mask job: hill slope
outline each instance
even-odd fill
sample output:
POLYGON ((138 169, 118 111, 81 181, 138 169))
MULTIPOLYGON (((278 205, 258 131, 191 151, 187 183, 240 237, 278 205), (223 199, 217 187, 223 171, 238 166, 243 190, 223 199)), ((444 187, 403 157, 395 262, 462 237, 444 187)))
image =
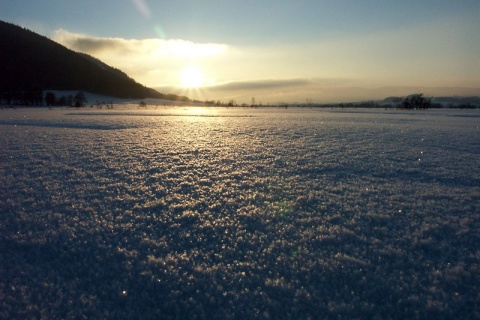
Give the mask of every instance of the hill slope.
POLYGON ((83 90, 103 95, 124 98, 172 98, 171 95, 165 95, 144 86, 136 82, 120 70, 113 68, 86 54, 75 52, 45 37, 23 28, 0 20, 0 93, 15 92, 22 90, 44 90, 48 89, 65 90, 83 90))

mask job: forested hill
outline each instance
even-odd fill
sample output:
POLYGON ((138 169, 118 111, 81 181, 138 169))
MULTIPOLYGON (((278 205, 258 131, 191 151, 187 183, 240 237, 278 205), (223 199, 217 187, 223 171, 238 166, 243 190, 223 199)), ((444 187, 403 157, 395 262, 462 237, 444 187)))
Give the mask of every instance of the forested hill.
POLYGON ((97 59, 86 54, 75 52, 45 37, 23 28, 0 20, 0 94, 14 94, 20 91, 53 89, 58 90, 82 90, 103 95, 121 98, 146 98, 175 99, 180 97, 162 94, 138 83, 121 71, 105 64, 97 59))

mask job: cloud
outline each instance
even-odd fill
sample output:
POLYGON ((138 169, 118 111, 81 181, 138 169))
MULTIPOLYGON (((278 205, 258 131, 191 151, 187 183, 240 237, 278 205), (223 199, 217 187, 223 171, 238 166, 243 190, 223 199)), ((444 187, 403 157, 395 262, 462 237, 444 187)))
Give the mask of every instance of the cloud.
POLYGON ((53 40, 73 50, 89 54, 116 68, 120 69, 139 82, 148 86, 165 85, 173 85, 178 83, 179 74, 186 65, 211 63, 228 53, 231 48, 227 45, 214 43, 200 43, 179 39, 161 39, 157 38, 141 39, 107 38, 97 37, 70 32, 60 28, 53 33, 53 40))
POLYGON ((60 29, 54 32, 53 40, 65 45, 71 49, 91 54, 97 54, 106 52, 116 54, 120 54, 124 53, 142 55, 147 58, 152 56, 156 57, 183 58, 205 58, 215 56, 223 53, 228 49, 227 45, 211 43, 195 43, 190 41, 178 39, 171 39, 167 40, 154 38, 150 39, 142 39, 104 38, 90 36, 70 32, 63 29, 60 29))
POLYGON ((58 29, 60 30, 55 31, 53 36, 53 40, 73 50, 82 52, 90 54, 95 54, 100 53, 104 51, 122 51, 128 48, 126 41, 122 39, 108 38, 102 38, 90 37, 83 35, 72 33, 62 29, 58 29))
POLYGON ((286 79, 282 80, 276 79, 270 79, 272 80, 265 79, 267 80, 245 81, 238 81, 230 82, 210 87, 211 90, 222 91, 236 91, 253 90, 276 89, 289 88, 302 86, 311 85, 312 81, 307 79, 286 79))

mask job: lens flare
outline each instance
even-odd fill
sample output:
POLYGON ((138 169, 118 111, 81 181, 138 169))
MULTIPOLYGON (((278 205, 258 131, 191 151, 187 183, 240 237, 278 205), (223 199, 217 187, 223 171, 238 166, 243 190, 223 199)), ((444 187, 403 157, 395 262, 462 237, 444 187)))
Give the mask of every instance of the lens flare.
POLYGON ((132 0, 133 3, 139 12, 146 18, 150 18, 151 16, 151 12, 148 6, 144 0, 132 0))
POLYGON ((158 38, 162 39, 166 39, 166 34, 163 28, 159 25, 155 25, 154 28, 155 33, 158 37, 158 38))

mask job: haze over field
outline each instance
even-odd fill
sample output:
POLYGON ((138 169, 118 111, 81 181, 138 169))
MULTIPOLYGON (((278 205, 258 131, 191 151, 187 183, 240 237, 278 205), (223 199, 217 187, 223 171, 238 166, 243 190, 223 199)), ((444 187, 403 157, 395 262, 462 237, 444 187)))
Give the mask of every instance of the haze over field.
POLYGON ((480 23, 480 2, 471 0, 457 1, 335 1, 184 1, 157 2, 141 0, 123 1, 90 1, 74 2, 5 0, 0 3, 0 19, 24 26, 48 37, 74 50, 87 53, 123 71, 140 83, 157 89, 161 92, 179 94, 202 100, 234 100, 238 103, 250 103, 255 96, 255 103, 300 102, 310 101, 319 103, 376 99, 422 91, 428 95, 478 95, 480 91, 480 23))

